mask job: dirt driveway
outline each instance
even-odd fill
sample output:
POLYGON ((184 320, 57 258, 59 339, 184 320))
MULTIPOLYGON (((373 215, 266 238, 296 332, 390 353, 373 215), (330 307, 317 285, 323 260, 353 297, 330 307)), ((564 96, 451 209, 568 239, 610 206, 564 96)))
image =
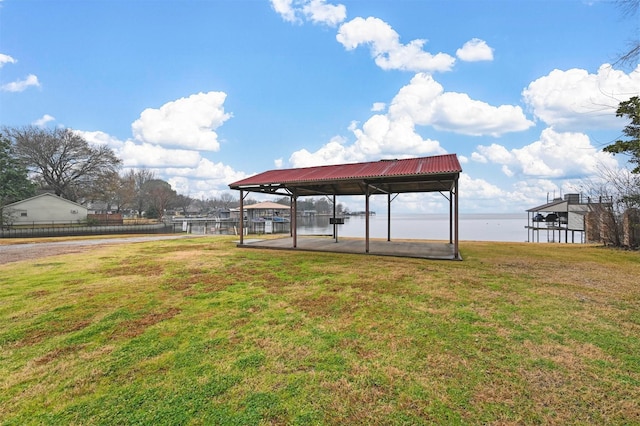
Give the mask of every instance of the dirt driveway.
POLYGON ((182 234, 178 235, 146 236, 139 236, 115 238, 100 238, 80 240, 74 240, 50 242, 41 242, 17 243, 10 242, 3 245, 0 240, 0 265, 2 264, 63 254, 80 252, 84 252, 92 247, 117 244, 122 244, 170 239, 190 238, 199 237, 198 235, 187 235, 182 234))

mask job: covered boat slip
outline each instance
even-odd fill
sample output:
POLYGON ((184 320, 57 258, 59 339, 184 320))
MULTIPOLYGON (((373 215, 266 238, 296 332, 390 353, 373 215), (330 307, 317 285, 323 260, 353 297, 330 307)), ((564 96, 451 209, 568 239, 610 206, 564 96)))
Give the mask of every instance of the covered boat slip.
POLYGON ((359 163, 268 171, 230 184, 230 189, 240 190, 240 228, 244 230, 244 198, 251 192, 291 197, 291 236, 281 240, 269 240, 245 242, 243 232, 240 233, 239 247, 260 247, 312 250, 340 252, 344 251, 371 254, 382 254, 439 259, 460 259, 459 244, 458 184, 461 168, 455 153, 437 156, 359 163), (336 196, 355 196, 362 195, 365 199, 365 231, 364 240, 346 240, 351 244, 342 244, 334 230, 334 239, 318 238, 314 241, 308 237, 299 239, 297 233, 297 201, 299 197, 316 196, 328 196, 333 198, 333 222, 340 222, 336 219, 336 196), (391 242, 392 202, 399 193, 439 192, 449 201, 449 243, 391 242), (370 198, 374 195, 386 196, 388 224, 387 241, 372 241, 369 236, 370 198))
MULTIPOLYGON (((569 232, 571 232, 571 242, 575 243, 575 232, 579 234, 580 242, 584 242, 585 232, 585 215, 590 211, 590 207, 594 205, 589 198, 584 199, 580 194, 565 194, 564 198, 555 198, 542 205, 527 210, 528 219, 528 223, 526 227, 528 234, 528 241, 536 242, 540 242, 540 230, 547 234, 547 242, 561 242, 564 233, 564 243, 569 243, 569 232)), ((603 202, 600 199, 597 204, 598 205, 603 202)))

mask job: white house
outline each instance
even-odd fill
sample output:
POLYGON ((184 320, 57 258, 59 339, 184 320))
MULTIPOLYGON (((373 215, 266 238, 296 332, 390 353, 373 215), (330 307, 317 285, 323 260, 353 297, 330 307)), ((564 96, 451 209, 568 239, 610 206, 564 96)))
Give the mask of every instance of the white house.
POLYGON ((88 212, 86 207, 71 201, 62 198, 50 193, 45 193, 4 206, 4 211, 10 216, 10 220, 13 224, 50 223, 66 223, 86 221, 88 212))

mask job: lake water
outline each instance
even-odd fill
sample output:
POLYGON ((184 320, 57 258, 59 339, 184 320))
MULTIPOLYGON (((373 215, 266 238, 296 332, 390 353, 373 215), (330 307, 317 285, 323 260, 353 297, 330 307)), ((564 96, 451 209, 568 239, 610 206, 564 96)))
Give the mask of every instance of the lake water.
MULTIPOLYGON (((459 219, 459 240, 522 242, 527 241, 527 213, 520 214, 460 214, 459 219)), ((426 239, 449 240, 449 214, 401 214, 392 216, 391 225, 391 239, 426 239)), ((299 218, 298 229, 299 235, 312 234, 332 234, 332 227, 327 216, 319 216, 314 219, 299 218)), ((358 237, 363 238, 365 234, 365 216, 351 216, 345 219, 345 225, 339 225, 338 237, 358 237)), ((375 215, 370 217, 370 238, 387 238, 387 215, 375 215)))

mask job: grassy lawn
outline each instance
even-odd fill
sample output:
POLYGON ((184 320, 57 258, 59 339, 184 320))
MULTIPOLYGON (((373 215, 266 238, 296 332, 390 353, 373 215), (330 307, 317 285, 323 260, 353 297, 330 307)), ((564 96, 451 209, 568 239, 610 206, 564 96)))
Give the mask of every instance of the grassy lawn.
POLYGON ((207 424, 230 425, 307 424, 640 424, 640 254, 583 245, 461 242, 462 262, 431 261, 356 255, 237 249, 230 236, 94 247, 86 252, 0 265, 0 424, 207 424))

